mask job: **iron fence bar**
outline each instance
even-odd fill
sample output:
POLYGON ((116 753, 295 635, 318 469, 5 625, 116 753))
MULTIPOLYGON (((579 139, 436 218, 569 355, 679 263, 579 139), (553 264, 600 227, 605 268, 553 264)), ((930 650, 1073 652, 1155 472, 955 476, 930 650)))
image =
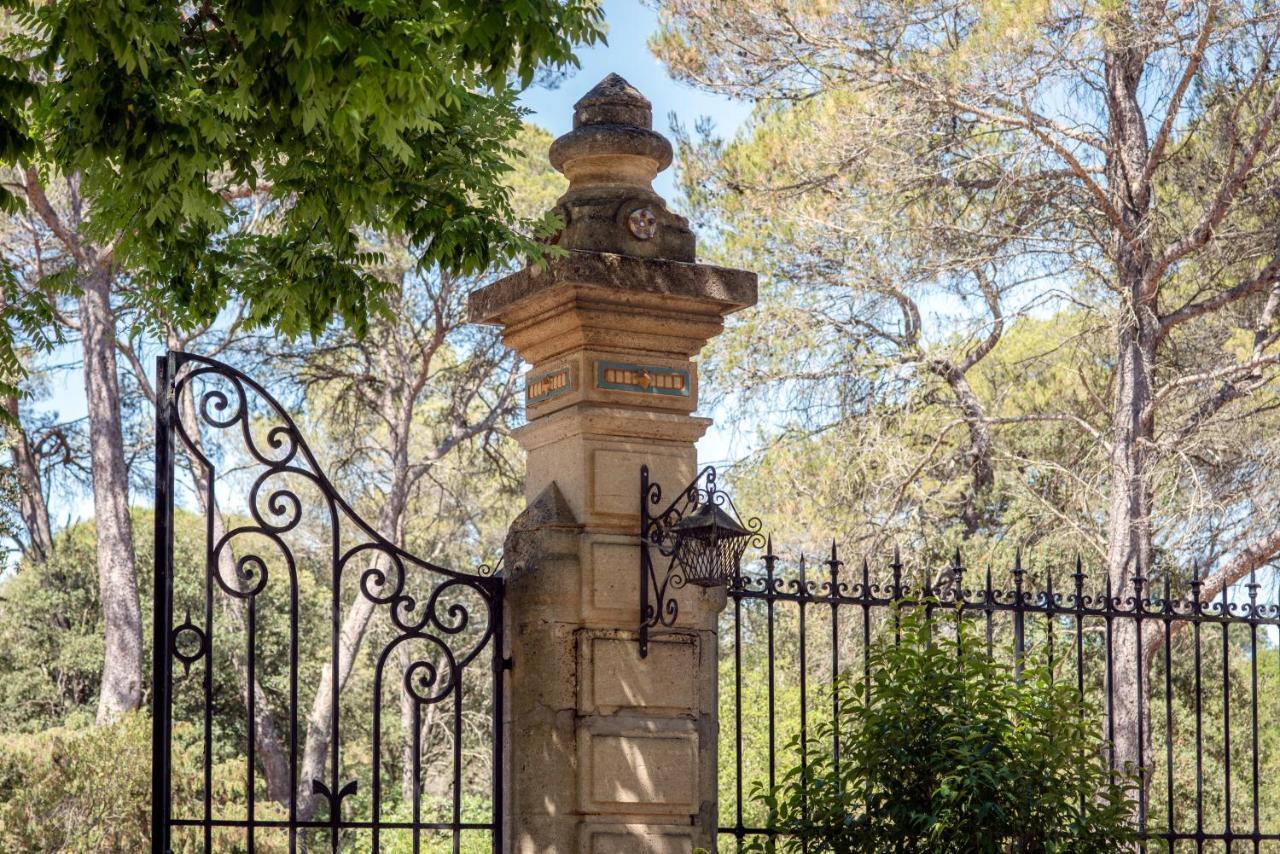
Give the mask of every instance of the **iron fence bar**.
POLYGON ((1173 617, 1170 602, 1170 588, 1171 574, 1166 570, 1164 578, 1165 605, 1163 609, 1163 620, 1164 630, 1163 645, 1165 680, 1166 751, 1167 807, 1166 821, 1171 832, 1175 829, 1176 825, 1173 765, 1173 751, 1172 656, 1171 648, 1173 617))
POLYGON ((493 854, 501 854, 503 847, 502 819, 504 810, 505 771, 502 744, 505 715, 505 677, 507 665, 503 603, 505 590, 505 580, 499 576, 494 576, 494 636, 492 640, 492 673, 493 697, 491 733, 492 793, 491 823, 494 827, 491 839, 493 854))
MULTIPOLYGON (((1196 837, 1202 840, 1204 831, 1203 818, 1204 809, 1203 788, 1203 767, 1202 672, 1201 626, 1197 621, 1193 626, 1194 654, 1194 683, 1195 697, 1194 701, 1196 760, 1196 837)), ((1194 609, 1198 614, 1202 609, 1200 592, 1202 583, 1199 576, 1198 563, 1193 568, 1192 592, 1194 609)))
MULTIPOLYGON (((1083 562, 1077 553, 1075 563, 1075 570, 1073 577, 1075 591, 1073 600, 1076 643, 1076 671, 1077 693, 1079 700, 1079 713, 1082 718, 1085 712, 1084 705, 1086 695, 1084 685, 1084 616, 1083 609, 1085 605, 1083 562)), ((1086 809, 1085 796, 1081 794, 1078 807, 1082 819, 1086 809)))
POLYGON ((461 822, 462 772, 462 740, 463 724, 462 720, 464 684, 458 672, 454 700, 454 732, 457 734, 453 740, 453 759, 452 848, 453 854, 459 854, 460 846, 460 833, 458 826, 461 822))
MULTIPOLYGON (((348 819, 342 825, 343 829, 356 830, 372 830, 376 828, 391 830, 449 831, 455 828, 452 822, 430 822, 388 821, 378 822, 371 820, 348 819)), ((292 823, 287 820, 258 818, 254 823, 256 827, 268 829, 287 829, 292 823)), ((301 829, 324 830, 329 829, 329 821, 325 820, 299 820, 295 825, 301 829)), ((494 825, 490 823, 474 822, 464 822, 457 826, 460 831, 490 831, 494 829, 494 825)), ((244 821, 233 819, 212 819, 212 826, 223 828, 242 828, 246 826, 244 821)), ((201 819, 173 818, 170 824, 175 827, 201 827, 205 822, 201 819)))
MULTIPOLYGON (((809 600, 805 569, 805 557, 801 553, 799 563, 798 605, 799 633, 799 673, 800 687, 799 710, 799 736, 800 764, 802 785, 801 792, 801 812, 806 825, 809 817, 808 790, 807 782, 809 774, 808 761, 807 699, 807 655, 806 626, 806 605, 809 600)), ((809 845, 806 839, 802 847, 806 853, 809 845)))
MULTIPOLYGON (((863 634, 863 666, 864 702, 870 702, 870 679, 869 652, 871 636, 870 623, 870 604, 865 600, 861 602, 863 634)), ((869 596, 871 591, 868 561, 864 558, 862 565, 862 581, 861 590, 864 596, 869 596)))
POLYGON ((255 817, 256 731, 256 647, 255 642, 257 622, 257 597, 250 599, 248 603, 248 617, 246 637, 247 699, 247 720, 248 732, 246 742, 246 807, 248 819, 247 830, 247 842, 249 851, 255 851, 255 817))
MULTIPOLYGON (((1228 834, 1232 834, 1231 748, 1230 727, 1230 660, 1229 633, 1230 624, 1223 622, 1222 627, 1222 669, 1223 729, 1224 831, 1228 834)), ((1221 595, 1221 611, 1228 614, 1229 604, 1227 598, 1229 590, 1224 586, 1221 595)))
MULTIPOLYGON (((1081 607, 1059 604, 1050 609, 1041 596, 1039 601, 1025 603, 1021 608, 1011 602, 993 601, 989 608, 996 613, 1047 615, 1050 611, 1060 617, 1091 617, 1119 619, 1136 619, 1135 610, 1118 606, 1109 609, 1091 606, 1081 607)), ((772 594, 756 589, 746 589, 728 594, 750 600, 797 603, 804 598, 808 604, 832 605, 831 598, 824 593, 806 595, 782 591, 772 594)), ((866 606, 874 608, 900 604, 904 607, 926 607, 929 603, 911 597, 909 588, 904 587, 902 596, 897 599, 875 596, 867 598, 856 595, 841 595, 834 604, 842 606, 866 606)), ((1224 617, 1216 608, 1199 612, 1175 610, 1171 614, 1173 621, 1179 623, 1220 626, 1247 620, 1247 616, 1234 614, 1224 617)), ((1268 606, 1260 606, 1260 612, 1256 619, 1260 627, 1280 627, 1280 617, 1267 615, 1268 606)), ((954 602, 948 600, 943 604, 954 605, 970 611, 984 611, 984 604, 973 600, 954 602)), ((765 580, 743 575, 745 584, 763 584, 765 580)), ((1145 620, 1154 619, 1150 611, 1141 616, 1145 620)))
POLYGON ((767 542, 767 552, 764 559, 766 568, 766 591, 770 594, 763 597, 766 602, 767 621, 768 683, 767 687, 768 699, 769 783, 771 789, 776 787, 776 728, 775 641, 774 622, 775 618, 774 603, 776 599, 772 594, 776 593, 775 586, 775 558, 771 538, 767 542))
MULTIPOLYGON (((212 788, 213 750, 213 703, 214 677, 212 664, 214 660, 214 610, 213 606, 215 562, 214 549, 215 538, 212 512, 206 512, 205 524, 204 596, 206 641, 208 649, 203 665, 204 671, 202 685, 204 703, 203 716, 203 775, 204 789, 202 799, 206 824, 203 830, 203 851, 207 854, 212 852, 212 788)), ((214 491, 213 472, 209 470, 206 474, 206 507, 213 508, 214 491)))
MULTIPOLYGON (((734 711, 735 735, 735 829, 734 834, 737 841, 737 848, 741 851, 743 838, 741 830, 744 822, 743 811, 743 749, 742 726, 742 704, 741 700, 742 686, 742 661, 741 657, 742 637, 742 597, 734 597, 734 663, 735 697, 734 711)), ((735 586, 740 587, 740 575, 735 580, 735 586)))
POLYGON ((986 653, 989 660, 994 654, 994 593, 991 567, 988 563, 985 574, 985 590, 983 591, 982 610, 985 626, 986 653))
POLYGON ((156 465, 154 548, 152 715, 152 756, 151 837, 153 854, 170 854, 171 789, 172 625, 173 587, 173 458, 174 452, 172 379, 175 364, 171 353, 157 358, 156 465))
POLYGON ((1140 563, 1132 580, 1135 593, 1134 601, 1135 655, 1136 704, 1137 770, 1139 782, 1138 791, 1138 818, 1139 832, 1145 835, 1147 828, 1147 768, 1145 758, 1144 706, 1146 691, 1143 650, 1143 622, 1145 611, 1143 588, 1145 581, 1140 563))
POLYGON ((1256 579, 1256 569, 1251 569, 1247 586, 1250 600, 1249 628, 1250 632, 1250 709, 1251 713, 1252 823, 1255 854, 1259 849, 1259 842, 1257 837, 1260 831, 1259 752, 1258 656, 1257 642, 1258 638, 1258 626, 1256 621, 1258 585, 1256 579))
POLYGON ((1116 604, 1113 594, 1112 580, 1109 571, 1104 579, 1104 594, 1106 606, 1104 617, 1105 625, 1104 648, 1104 675, 1106 715, 1106 727, 1110 772, 1110 782, 1114 783, 1115 778, 1114 773, 1117 767, 1117 759, 1115 749, 1115 730, 1114 654, 1114 628, 1112 606, 1116 604))
POLYGON ((1015 583, 1013 610, 1014 622, 1013 631, 1014 637, 1015 669, 1015 680, 1020 684, 1024 667, 1025 645, 1025 624, 1026 604, 1023 591, 1024 571, 1022 566, 1021 549, 1015 551, 1015 562, 1012 575, 1015 583))
POLYGON ((421 704, 414 697, 411 708, 411 724, 414 734, 412 745, 412 813, 413 817, 412 842, 412 849, 415 854, 419 854, 421 845, 420 835, 422 822, 421 811, 422 776, 421 733, 421 704))
POLYGON ((840 779, 840 748, 839 715, 840 702, 839 685, 840 668, 839 663, 839 605, 836 599, 839 591, 839 569, 841 565, 838 556, 836 543, 833 539, 829 563, 828 595, 831 600, 830 629, 832 653, 830 670, 832 690, 832 739, 833 763, 836 779, 840 779))

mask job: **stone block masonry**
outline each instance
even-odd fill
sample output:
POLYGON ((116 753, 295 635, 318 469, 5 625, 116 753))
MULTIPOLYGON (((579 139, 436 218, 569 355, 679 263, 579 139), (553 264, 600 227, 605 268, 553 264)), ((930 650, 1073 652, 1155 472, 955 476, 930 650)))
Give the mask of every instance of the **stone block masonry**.
POLYGON ((622 78, 611 73, 575 105, 574 129, 551 145, 550 160, 571 182, 555 209, 565 226, 553 242, 564 252, 474 292, 469 303, 473 321, 501 326, 504 340, 532 366, 525 380, 528 423, 516 433, 527 454, 526 509, 512 526, 507 545, 506 635, 512 667, 507 685, 505 850, 522 854, 689 854, 694 847, 714 848, 718 722, 716 688, 717 620, 726 600, 722 589, 689 586, 680 591, 680 619, 673 632, 653 637, 647 659, 638 657, 640 465, 671 493, 687 484, 697 471, 695 443, 711 422, 694 415, 699 397, 695 356, 723 327, 725 315, 756 303, 756 274, 696 263, 694 234, 652 189, 651 181, 672 159, 671 143, 652 129, 652 105, 622 78))

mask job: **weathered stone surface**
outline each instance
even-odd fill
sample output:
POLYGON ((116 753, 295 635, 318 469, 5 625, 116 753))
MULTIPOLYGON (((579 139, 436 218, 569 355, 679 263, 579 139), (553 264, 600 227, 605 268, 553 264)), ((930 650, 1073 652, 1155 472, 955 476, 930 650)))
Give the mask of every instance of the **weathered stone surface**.
POLYGON ((525 493, 529 505, 512 526, 506 545, 505 641, 512 666, 507 682, 507 788, 504 849, 522 854, 688 854, 694 846, 714 848, 716 822, 717 695, 717 619, 726 601, 724 589, 687 586, 675 593, 680 615, 671 630, 651 637, 648 658, 639 658, 640 466, 674 496, 696 473, 695 443, 711 422, 693 415, 697 402, 696 353, 723 328, 724 316, 756 302, 755 274, 694 263, 693 235, 652 190, 651 179, 670 162, 670 143, 651 130, 652 106, 624 80, 612 74, 578 103, 574 130, 554 143, 551 159, 571 180, 559 208, 567 223, 557 243, 568 251, 544 265, 505 278, 471 295, 472 319, 501 326, 504 342, 528 361, 527 424, 514 432, 527 454, 525 493))
POLYGON ((538 267, 530 267, 508 276, 474 292, 469 299, 470 320, 479 323, 499 323, 504 313, 545 293, 569 284, 591 289, 607 289, 617 295, 629 293, 657 295, 674 300, 673 309, 689 308, 683 301, 695 302, 704 308, 708 304, 722 315, 753 305, 757 297, 757 275, 751 272, 702 264, 665 260, 649 260, 608 253, 571 251, 538 267))
POLYGON ((669 826, 650 824, 596 824, 586 826, 580 854, 691 854, 693 847, 693 832, 688 826, 669 826))
POLYGON ((651 640, 648 658, 641 660, 635 653, 636 633, 584 630, 578 635, 579 675, 579 711, 584 714, 614 714, 620 711, 642 710, 649 714, 693 717, 699 709, 700 694, 698 680, 702 675, 698 634, 689 632, 660 636, 651 640))
POLYGON ((579 723, 580 809, 589 814, 623 814, 631 816, 692 816, 697 813, 701 796, 699 776, 700 736, 692 721, 633 715, 581 717, 579 723))
POLYGON ((653 126, 651 102, 617 73, 610 73, 576 103, 573 124, 574 128, 586 125, 611 124, 616 125, 627 125, 649 129, 653 126))
POLYGON ((619 76, 611 73, 575 105, 574 129, 552 143, 549 153, 550 163, 570 180, 570 186, 554 208, 564 226, 551 242, 566 249, 616 253, 646 258, 694 261, 696 242, 686 219, 668 210, 664 200, 652 190, 651 180, 672 162, 672 147, 666 138, 652 130, 652 111, 649 101, 619 76))

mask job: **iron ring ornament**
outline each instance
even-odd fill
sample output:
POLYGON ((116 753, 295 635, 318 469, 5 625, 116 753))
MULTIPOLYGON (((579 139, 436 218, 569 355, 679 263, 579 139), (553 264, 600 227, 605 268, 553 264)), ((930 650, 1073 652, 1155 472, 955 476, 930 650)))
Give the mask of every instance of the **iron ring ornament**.
POLYGON ((648 465, 643 465, 640 474, 640 564, 639 651, 641 659, 647 657, 649 640, 652 635, 674 628, 679 616, 679 602, 674 593, 686 586, 717 587, 739 584, 741 558, 748 547, 761 548, 766 545, 760 518, 742 518, 730 496, 719 488, 716 469, 712 466, 705 466, 669 505, 663 506, 663 491, 660 484, 651 480, 648 465))

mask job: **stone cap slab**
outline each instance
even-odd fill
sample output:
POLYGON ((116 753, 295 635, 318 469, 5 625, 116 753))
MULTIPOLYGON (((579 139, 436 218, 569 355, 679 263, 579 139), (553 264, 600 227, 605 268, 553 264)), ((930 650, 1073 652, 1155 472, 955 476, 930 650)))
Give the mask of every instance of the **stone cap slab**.
POLYGON ((500 322, 503 314, 523 303, 533 300, 562 285, 584 285, 631 293, 661 295, 713 305, 721 316, 754 305, 757 299, 757 273, 705 264, 658 259, 647 259, 615 254, 570 250, 565 254, 505 277, 472 293, 469 298, 469 317, 472 322, 492 324, 500 322))

